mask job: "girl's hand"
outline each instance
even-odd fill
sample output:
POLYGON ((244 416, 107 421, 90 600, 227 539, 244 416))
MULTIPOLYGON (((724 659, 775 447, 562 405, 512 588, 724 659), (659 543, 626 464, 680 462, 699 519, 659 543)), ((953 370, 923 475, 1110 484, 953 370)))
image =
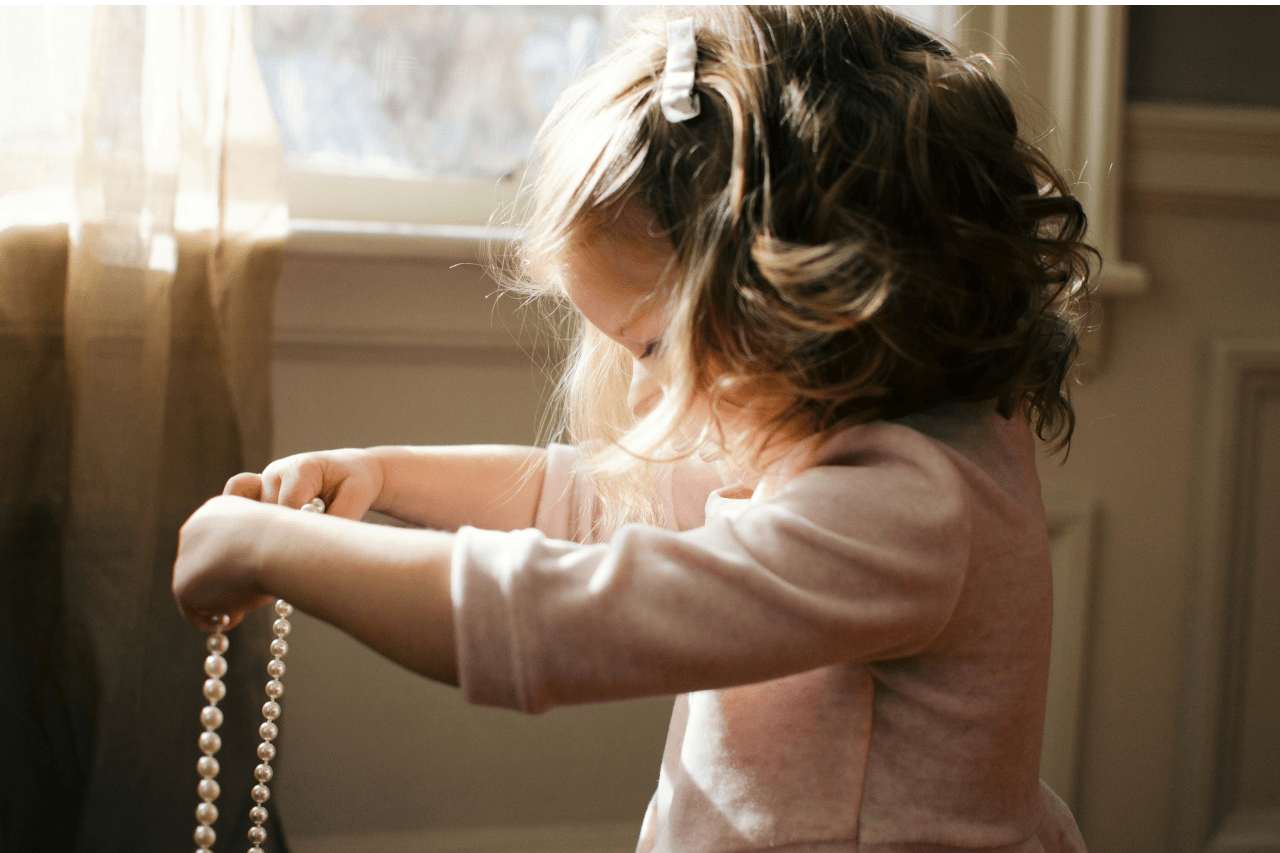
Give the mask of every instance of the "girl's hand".
POLYGON ((297 509, 319 496, 325 503, 327 514, 358 520, 379 500, 384 484, 383 468, 377 457, 368 451, 359 449, 336 450, 298 454, 274 461, 260 474, 244 473, 234 476, 227 483, 222 493, 297 509))
POLYGON ((172 591, 184 615, 194 626, 211 631, 218 625, 217 617, 224 614, 230 617, 229 627, 239 624, 245 612, 267 603, 273 598, 258 585, 257 574, 261 561, 260 544, 266 530, 282 510, 235 497, 220 496, 211 499, 193 514, 181 528, 172 584, 172 591))
POLYGON ((268 603, 275 597, 283 597, 301 611, 327 621, 395 661, 426 676, 451 684, 458 683, 450 582, 454 537, 450 533, 368 524, 304 512, 233 496, 218 496, 207 501, 182 527, 171 590, 184 616, 200 629, 214 630, 219 615, 229 616, 231 627, 239 623, 246 611, 268 603))

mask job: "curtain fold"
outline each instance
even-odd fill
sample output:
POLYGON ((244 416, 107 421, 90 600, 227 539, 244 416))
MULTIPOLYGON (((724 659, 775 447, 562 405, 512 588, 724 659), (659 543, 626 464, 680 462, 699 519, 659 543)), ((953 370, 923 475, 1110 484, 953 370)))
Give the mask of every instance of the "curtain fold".
MULTIPOLYGON (((280 144, 253 54, 249 10, 235 7, 0 8, 0 758, 0 851, 174 850, 192 847, 204 635, 182 621, 168 592, 180 523, 234 473, 266 464, 270 450, 269 367, 273 299, 287 225, 280 144)), ((223 738, 218 851, 244 848, 270 629, 264 612, 233 631, 223 738)), ((281 826, 270 805, 269 848, 283 850, 281 826)))

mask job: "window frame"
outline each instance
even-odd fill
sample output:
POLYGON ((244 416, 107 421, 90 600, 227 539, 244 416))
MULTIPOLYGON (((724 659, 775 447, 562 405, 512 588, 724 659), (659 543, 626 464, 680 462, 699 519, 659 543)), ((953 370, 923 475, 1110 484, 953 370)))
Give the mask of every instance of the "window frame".
MULTIPOLYGON (((1090 238, 1107 260, 1096 280, 1099 297, 1134 296, 1148 291, 1146 270, 1121 260, 1119 233, 1123 187, 1122 133, 1127 10, 1120 6, 1055 6, 934 5, 929 13, 911 15, 964 47, 991 55, 997 74, 1018 97, 1046 107, 1058 124, 1044 130, 1038 141, 1070 175, 1079 176, 1076 188, 1090 221, 1090 238)), ((495 180, 409 179, 370 176, 326 175, 290 167, 286 178, 291 230, 288 248, 314 254, 419 257, 472 260, 483 255, 495 243, 502 245, 519 238, 509 213, 524 174, 521 169, 495 180)), ((640 6, 618 6, 605 31, 616 36, 640 6)))

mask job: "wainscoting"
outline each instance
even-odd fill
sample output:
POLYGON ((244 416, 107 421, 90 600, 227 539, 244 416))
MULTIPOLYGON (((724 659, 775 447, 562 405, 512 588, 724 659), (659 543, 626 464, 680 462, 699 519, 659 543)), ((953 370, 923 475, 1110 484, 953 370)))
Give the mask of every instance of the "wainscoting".
POLYGON ((1280 332, 1280 112, 1145 104, 1130 106, 1126 124, 1122 248, 1126 260, 1145 267, 1150 285, 1145 293, 1102 297, 1091 316, 1105 345, 1105 360, 1072 391, 1080 421, 1068 461, 1046 459, 1040 469, 1047 499, 1069 494, 1086 505, 1091 552, 1086 635, 1082 647, 1081 705, 1074 724, 1060 717, 1072 704, 1055 702, 1045 740, 1045 775, 1055 772, 1050 745, 1074 728, 1078 742, 1072 804, 1091 851, 1206 853, 1212 851, 1280 852, 1280 636, 1274 614, 1280 611, 1280 487, 1276 349, 1280 332))
POLYGON ((1193 580, 1183 768, 1181 850, 1217 853, 1280 850, 1280 622, 1280 422, 1280 338, 1217 337, 1211 343, 1197 528, 1196 572, 1193 580))

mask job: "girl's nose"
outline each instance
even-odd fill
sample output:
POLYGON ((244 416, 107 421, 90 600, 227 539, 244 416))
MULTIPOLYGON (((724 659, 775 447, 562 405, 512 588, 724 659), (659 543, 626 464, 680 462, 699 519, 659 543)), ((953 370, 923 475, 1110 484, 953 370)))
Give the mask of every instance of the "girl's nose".
POLYGON ((661 387, 641 361, 633 359, 632 368, 632 377, 627 399, 628 407, 634 417, 641 418, 654 408, 661 399, 663 394, 661 387))

